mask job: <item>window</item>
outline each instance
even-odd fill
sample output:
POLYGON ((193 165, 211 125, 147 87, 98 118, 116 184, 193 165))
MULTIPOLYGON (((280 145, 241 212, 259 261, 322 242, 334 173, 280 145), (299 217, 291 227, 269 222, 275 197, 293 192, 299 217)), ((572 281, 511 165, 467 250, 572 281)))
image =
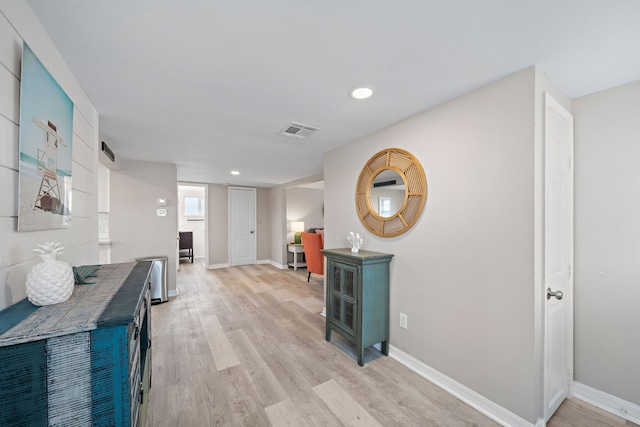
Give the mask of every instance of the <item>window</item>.
POLYGON ((387 217, 391 216, 390 207, 391 209, 391 202, 390 197, 379 197, 379 207, 378 211, 379 215, 383 217, 387 217))
POLYGON ((200 217, 204 216, 204 199, 199 198, 195 197, 184 197, 184 213, 185 217, 192 217, 196 216, 200 217))

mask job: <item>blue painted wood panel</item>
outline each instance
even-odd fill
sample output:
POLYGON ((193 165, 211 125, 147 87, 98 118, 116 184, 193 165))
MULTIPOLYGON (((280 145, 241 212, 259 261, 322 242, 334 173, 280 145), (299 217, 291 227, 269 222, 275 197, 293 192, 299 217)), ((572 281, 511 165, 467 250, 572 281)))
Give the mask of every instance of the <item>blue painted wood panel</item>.
POLYGON ((4 334, 7 331, 24 320, 25 319, 40 307, 34 305, 25 298, 17 303, 0 311, 0 335, 4 334))
POLYGON ((47 426, 47 407, 46 362, 45 341, 36 341, 27 344, 3 347, 0 348, 0 426, 47 426))
POLYGON ((127 333, 128 329, 126 325, 100 329, 91 332, 92 395, 92 410, 94 421, 93 426, 129 426, 131 422, 129 387, 129 372, 128 368, 129 362, 127 333), (108 420, 108 424, 104 424, 98 420, 108 420))

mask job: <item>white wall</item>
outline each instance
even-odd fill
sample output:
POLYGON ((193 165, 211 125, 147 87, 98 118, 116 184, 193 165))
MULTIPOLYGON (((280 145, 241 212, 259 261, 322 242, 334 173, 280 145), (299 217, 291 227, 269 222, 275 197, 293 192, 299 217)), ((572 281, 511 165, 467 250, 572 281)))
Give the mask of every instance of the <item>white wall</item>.
MULTIPOLYGON (((229 205, 228 186, 216 184, 209 184, 208 204, 209 212, 209 259, 208 266, 214 268, 228 266, 229 260, 229 205)), ((270 258, 271 226, 272 214, 269 205, 269 189, 256 188, 256 261, 261 262, 268 262, 270 258)))
POLYGON ((177 169, 175 164, 158 163, 127 160, 122 159, 120 169, 110 171, 110 223, 111 259, 112 263, 129 262, 141 257, 168 256, 168 292, 176 291, 177 231, 177 169), (167 210, 167 215, 161 218, 156 215, 156 208, 163 208, 167 210), (157 198, 166 198, 169 203, 165 206, 157 206, 157 198))
POLYGON ((534 254, 535 191, 536 137, 536 70, 528 69, 325 154, 325 247, 347 247, 346 235, 352 230, 364 235, 363 249, 395 254, 391 267, 391 344, 533 424, 540 418, 541 379, 539 366, 539 337, 536 333, 534 254), (353 164, 363 165, 374 153, 392 146, 408 150, 419 159, 427 174, 428 198, 422 217, 410 231, 396 238, 384 239, 368 233, 357 217, 354 199, 355 185, 360 171, 353 164), (399 329, 399 312, 408 315, 408 330, 399 329))
POLYGON ((286 205, 287 227, 287 242, 293 242, 294 234, 291 230, 291 221, 304 221, 305 231, 311 228, 324 228, 324 222, 323 208, 324 202, 324 190, 298 187, 286 189, 286 205))
POLYGON ((109 208, 109 198, 110 192, 109 188, 110 184, 110 170, 99 161, 97 165, 98 177, 98 213, 108 213, 110 209, 109 208))
POLYGON ((209 184, 208 204, 209 226, 209 266, 221 266, 228 265, 229 261, 228 252, 228 209, 228 187, 220 184, 209 184))
POLYGON ((286 189, 283 187, 275 187, 268 190, 268 204, 272 219, 271 226, 271 237, 269 257, 274 265, 281 268, 287 268, 287 231, 288 233, 286 215, 286 189))
POLYGON ((61 242, 65 249, 60 259, 72 265, 98 264, 97 180, 98 118, 96 111, 26 2, 15 0, 0 0, 0 183, 0 272, 0 310, 26 297, 25 279, 29 269, 40 260, 32 251, 38 244, 51 241, 61 242), (19 89, 23 39, 27 43, 74 103, 74 115, 72 149, 73 162, 72 169, 72 223, 70 228, 45 231, 17 232, 18 193, 19 117, 19 89))
POLYGON ((629 84, 574 100, 573 106, 575 129, 575 283, 575 380, 579 382, 640 406, 640 175, 640 81, 629 84))
POLYGON ((265 188, 257 188, 256 191, 257 216, 256 221, 257 227, 256 231, 257 235, 256 248, 256 256, 257 262, 265 263, 270 261, 270 244, 272 237, 271 231, 272 213, 269 207, 269 190, 265 188))
POLYGON ((99 264, 106 264, 110 263, 109 217, 109 199, 110 171, 101 161, 97 161, 97 172, 98 188, 97 192, 98 204, 98 226, 99 248, 99 264))

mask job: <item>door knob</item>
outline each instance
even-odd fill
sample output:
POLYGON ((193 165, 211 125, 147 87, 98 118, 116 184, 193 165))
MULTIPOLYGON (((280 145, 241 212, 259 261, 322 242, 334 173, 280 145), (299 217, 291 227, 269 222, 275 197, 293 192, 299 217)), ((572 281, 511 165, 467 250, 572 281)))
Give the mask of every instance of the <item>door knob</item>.
POLYGON ((563 292, 559 290, 555 291, 555 292, 549 287, 547 290, 547 297, 548 301, 551 297, 555 297, 557 300, 561 300, 563 297, 563 292))

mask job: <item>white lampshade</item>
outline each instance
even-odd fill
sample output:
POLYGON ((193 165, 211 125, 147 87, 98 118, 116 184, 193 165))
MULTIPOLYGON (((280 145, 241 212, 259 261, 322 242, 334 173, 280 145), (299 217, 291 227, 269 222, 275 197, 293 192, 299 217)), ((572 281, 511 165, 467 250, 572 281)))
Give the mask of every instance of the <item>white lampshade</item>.
POLYGON ((298 222, 295 221, 291 222, 291 231, 296 233, 305 231, 304 230, 304 222, 298 222))

